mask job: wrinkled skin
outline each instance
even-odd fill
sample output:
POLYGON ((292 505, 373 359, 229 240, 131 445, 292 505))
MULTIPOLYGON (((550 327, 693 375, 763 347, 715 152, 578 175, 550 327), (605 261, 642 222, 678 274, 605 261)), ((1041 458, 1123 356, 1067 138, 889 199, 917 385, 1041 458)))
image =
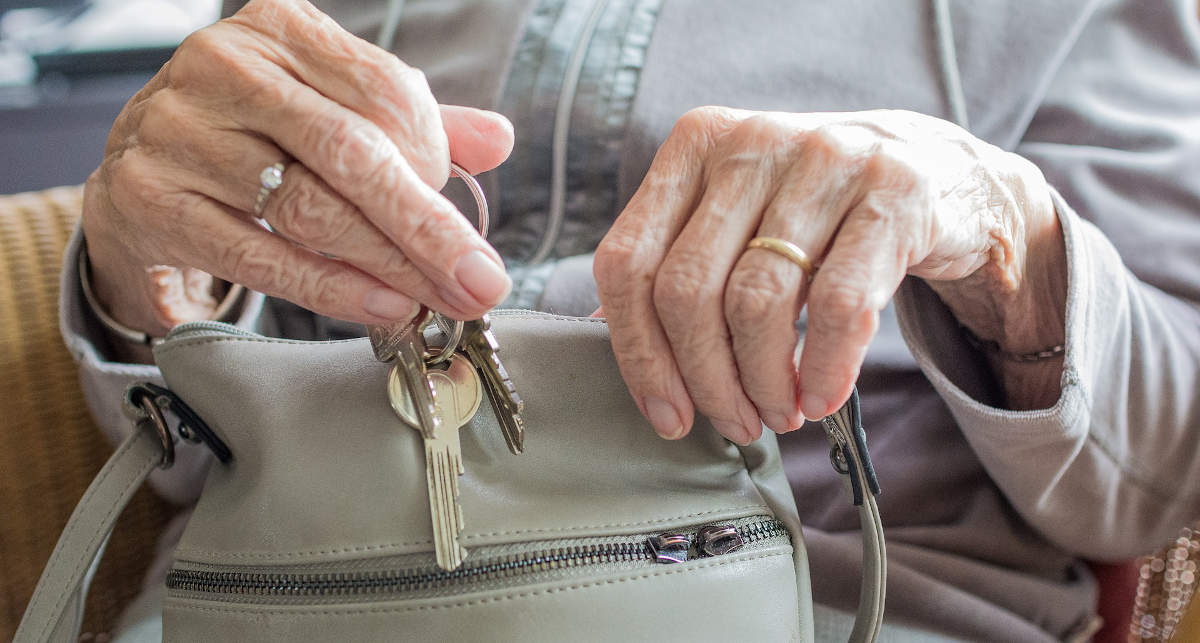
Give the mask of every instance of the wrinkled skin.
POLYGON ((447 180, 451 156, 471 173, 491 169, 506 158, 512 146, 512 126, 498 113, 436 104, 422 73, 390 54, 351 35, 307 3, 284 0, 254 0, 235 16, 190 35, 156 77, 128 103, 113 126, 103 162, 86 183, 83 223, 100 298, 121 322, 159 335, 180 321, 206 317, 213 307, 206 273, 290 300, 322 314, 369 324, 412 318, 418 301, 459 318, 477 317, 503 299, 510 285, 499 256, 437 190, 447 180), (271 234, 251 219, 261 170, 270 164, 294 157, 262 216, 279 234, 271 234))
MULTIPOLYGON (((594 270, 618 362, 634 399, 661 435, 673 439, 689 432, 697 409, 728 439, 747 444, 766 426, 781 433, 835 410, 849 394, 881 311, 906 274, 928 280, 957 318, 977 335, 1017 353, 1062 343, 1066 253, 1047 187, 1037 168, 939 119, 899 111, 832 114, 758 113, 709 106, 684 114, 659 151, 643 183, 596 252, 594 270), (821 266, 811 282, 796 264, 765 250, 743 251, 753 236, 778 236, 798 244, 821 266), (792 322, 808 306, 807 338, 798 365, 792 358, 798 336, 792 322)), ((87 182, 83 219, 98 296, 117 320, 159 336, 176 323, 212 314, 211 275, 298 303, 323 315, 370 324, 409 319, 420 302, 458 319, 474 318, 503 300, 511 286, 499 256, 437 190, 447 179, 450 158, 474 173, 494 168, 510 153, 514 137, 508 120, 492 112, 436 104, 421 72, 343 30, 307 3, 289 0, 252 0, 238 15, 191 35, 149 85, 131 100, 115 123, 102 164, 87 182), (262 216, 278 234, 267 232, 251 217, 262 167, 293 158, 262 216)), ((1061 359, 1023 366, 991 358, 1014 409, 1053 404, 1061 359)))
MULTIPOLYGON (((1062 342, 1066 253, 1045 180, 1031 163, 980 141, 951 123, 914 113, 896 111, 814 114, 757 113, 717 107, 697 108, 682 117, 658 152, 644 181, 596 251, 594 269, 620 367, 634 398, 663 437, 680 437, 690 429, 695 409, 708 416, 723 436, 743 444, 761 435, 761 420, 780 433, 832 412, 847 399, 883 309, 906 274, 927 279, 963 324, 980 336, 1018 353, 1062 342), (811 283, 798 266, 772 251, 744 249, 754 236, 780 237, 798 245, 820 266, 811 283), (807 331, 798 369, 792 358, 798 338, 794 323, 804 306, 808 307, 807 331)), ((999 366, 1003 380, 1038 381, 1032 390, 1008 386, 1013 407, 1034 407, 1057 398, 1056 365, 999 366)))

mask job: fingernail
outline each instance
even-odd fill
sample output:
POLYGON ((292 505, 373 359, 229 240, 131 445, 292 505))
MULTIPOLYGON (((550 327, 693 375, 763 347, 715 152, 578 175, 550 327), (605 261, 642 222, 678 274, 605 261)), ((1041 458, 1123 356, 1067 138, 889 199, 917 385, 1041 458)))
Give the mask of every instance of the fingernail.
POLYGON ((790 422, 783 414, 775 412, 766 412, 762 418, 763 422, 773 431, 777 433, 781 433, 789 431, 792 427, 790 422))
POLYGON ((662 399, 655 397, 646 397, 643 403, 648 418, 658 434, 662 437, 668 439, 675 439, 679 437, 684 429, 678 414, 673 405, 662 399))
POLYGON ((364 310, 370 314, 385 319, 399 321, 411 319, 417 311, 418 305, 410 298, 395 291, 384 288, 376 288, 369 291, 365 296, 363 303, 364 310))
POLYGON ((828 415, 828 402, 819 396, 810 392, 804 392, 801 397, 801 409, 805 418, 811 421, 818 421, 828 415))
POLYGON ((489 306, 497 304, 507 296, 512 286, 511 280, 501 266, 481 250, 473 250, 459 259, 454 271, 454 276, 463 288, 480 303, 489 306))

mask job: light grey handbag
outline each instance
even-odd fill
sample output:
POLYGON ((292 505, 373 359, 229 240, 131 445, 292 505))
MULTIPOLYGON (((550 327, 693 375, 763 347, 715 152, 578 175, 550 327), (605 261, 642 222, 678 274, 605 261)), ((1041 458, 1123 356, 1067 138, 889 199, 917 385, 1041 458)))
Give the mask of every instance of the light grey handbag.
MULTIPOLYGON (((373 360, 367 341, 299 342, 252 335, 219 323, 186 324, 176 329, 154 352, 170 390, 136 412, 139 427, 117 450, 78 504, 41 578, 15 639, 19 642, 76 639, 87 577, 121 509, 151 470, 170 460, 173 439, 162 420, 161 406, 182 417, 182 438, 209 442, 228 462, 215 464, 175 554, 163 612, 164 637, 169 640, 678 641, 810 641, 814 637, 809 575, 797 511, 772 434, 741 448, 721 438, 701 417, 688 437, 671 443, 657 437, 633 404, 620 378, 603 321, 504 311, 491 315, 506 365, 526 404, 526 451, 510 456, 488 403, 460 431, 466 474, 460 480, 468 556, 461 568, 447 573, 434 565, 420 434, 399 422, 383 389, 387 366, 373 360)), ((831 460, 860 511, 864 537, 864 575, 853 641, 874 641, 883 615, 885 562, 874 480, 854 399, 822 424, 831 443, 831 460)))

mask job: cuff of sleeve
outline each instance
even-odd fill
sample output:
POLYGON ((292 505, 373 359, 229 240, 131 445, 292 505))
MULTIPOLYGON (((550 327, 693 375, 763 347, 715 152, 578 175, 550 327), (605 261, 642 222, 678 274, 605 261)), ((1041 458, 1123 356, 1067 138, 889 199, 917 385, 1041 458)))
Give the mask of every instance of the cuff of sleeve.
POLYGON ((969 427, 991 427, 1004 432, 1006 440, 1017 434, 1046 435, 1047 430, 1059 436, 1070 427, 1086 430, 1086 422, 1080 423, 1080 414, 1090 406, 1078 374, 1087 367, 1081 363, 1085 356, 1081 347, 1085 340, 1087 312, 1084 307, 1095 297, 1093 283, 1097 277, 1081 267, 1092 263, 1088 257, 1088 245, 1081 238, 1085 224, 1066 204, 1058 193, 1052 189, 1052 197, 1064 234, 1068 271, 1064 362, 1061 379, 1062 393, 1055 405, 1046 409, 1015 411, 999 408, 999 391, 986 360, 971 346, 958 322, 929 286, 919 279, 907 278, 895 295, 895 305, 902 334, 917 363, 948 405, 964 430, 970 431, 969 427), (974 359, 963 359, 968 354, 974 359))
POLYGON ((1156 538, 1162 530, 1155 527, 1129 529, 1129 516, 1120 507, 1159 506, 1148 502, 1148 490, 1137 484, 1126 484, 1128 463, 1119 436, 1111 435, 1114 418, 1097 417, 1093 404, 1107 377, 1131 356, 1120 342, 1123 310, 1128 308, 1127 295, 1122 289, 1128 278, 1119 254, 1098 229, 1080 218, 1053 189, 1052 197, 1064 234, 1068 271, 1065 346, 1060 398, 1049 408, 1016 412, 997 407, 998 390, 985 359, 970 346, 949 310, 923 281, 907 278, 894 299, 901 331, 915 360, 948 407, 982 464, 1020 513, 1044 535, 1065 550, 1096 559, 1119 559, 1135 556, 1147 547, 1147 533, 1156 538))
MULTIPOLYGON (((158 369, 153 365, 124 363, 113 360, 105 351, 108 341, 103 327, 93 314, 83 295, 77 268, 83 231, 77 226, 66 248, 60 278, 59 305, 59 322, 63 340, 79 367, 80 381, 89 410, 106 437, 115 445, 124 439, 133 426, 122 410, 122 396, 127 386, 136 381, 150 381, 163 384, 158 369)), ((210 462, 208 453, 204 448, 181 441, 176 448, 176 462, 170 471, 155 471, 150 478, 151 483, 165 499, 178 503, 188 502, 199 490, 199 485, 179 484, 181 480, 200 481, 210 462)), ((265 297, 260 293, 248 291, 235 325, 252 331, 258 323, 265 297)))

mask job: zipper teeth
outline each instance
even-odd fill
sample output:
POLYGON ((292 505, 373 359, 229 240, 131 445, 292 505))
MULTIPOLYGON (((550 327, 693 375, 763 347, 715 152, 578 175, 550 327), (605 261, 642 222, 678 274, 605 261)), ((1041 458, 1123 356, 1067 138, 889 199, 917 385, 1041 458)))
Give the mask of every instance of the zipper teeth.
MULTIPOLYGON (((173 570, 166 576, 167 589, 211 593, 292 597, 355 595, 378 593, 429 590, 466 583, 508 578, 513 576, 598 564, 654 561, 655 557, 644 539, 623 542, 569 546, 510 555, 451 571, 430 568, 392 571, 307 573, 283 573, 183 570, 173 570)), ((746 545, 789 533, 785 526, 777 520, 769 519, 741 525, 736 529, 746 545)))

